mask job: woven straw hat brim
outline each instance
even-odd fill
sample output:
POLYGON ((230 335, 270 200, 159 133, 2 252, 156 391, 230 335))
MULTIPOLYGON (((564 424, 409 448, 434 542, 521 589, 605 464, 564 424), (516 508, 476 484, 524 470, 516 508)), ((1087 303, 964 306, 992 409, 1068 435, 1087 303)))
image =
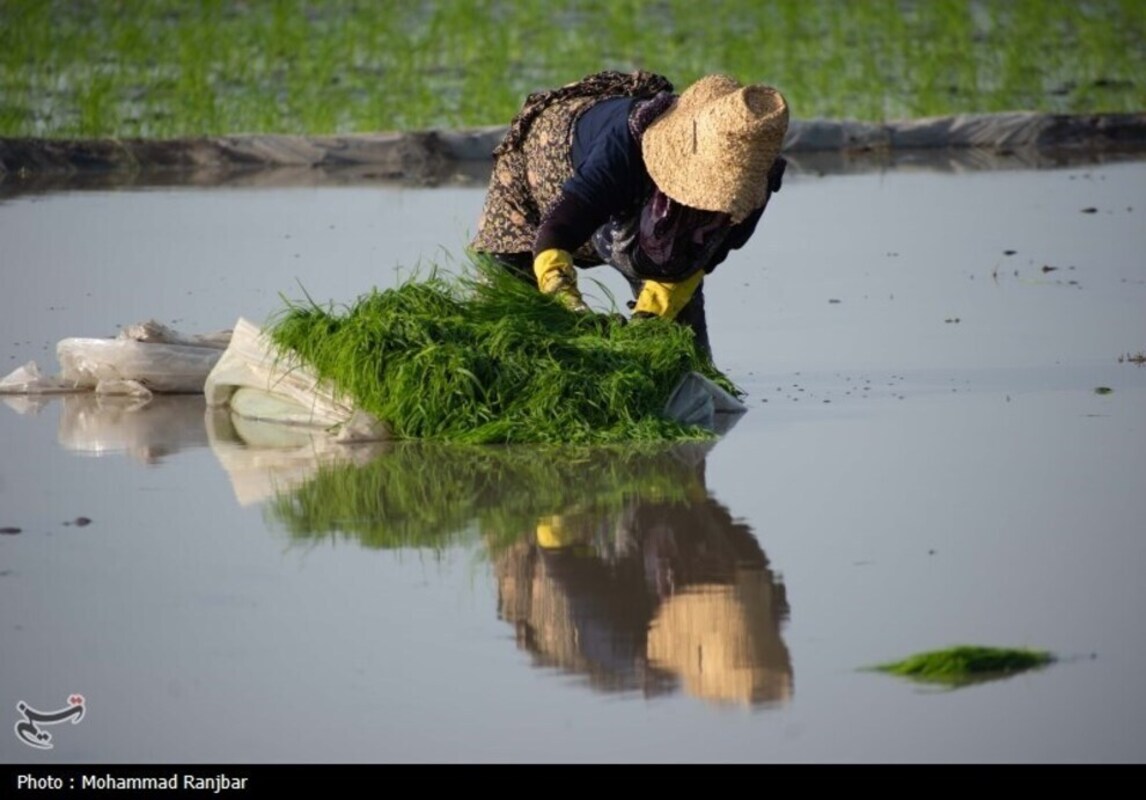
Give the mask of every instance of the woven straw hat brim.
POLYGON ((727 213, 738 223, 762 205, 767 191, 767 173, 782 147, 788 126, 788 106, 783 96, 774 88, 762 85, 743 86, 735 79, 722 75, 713 75, 701 79, 685 90, 675 104, 648 127, 642 138, 643 160, 652 179, 663 192, 676 201, 693 208, 727 213))

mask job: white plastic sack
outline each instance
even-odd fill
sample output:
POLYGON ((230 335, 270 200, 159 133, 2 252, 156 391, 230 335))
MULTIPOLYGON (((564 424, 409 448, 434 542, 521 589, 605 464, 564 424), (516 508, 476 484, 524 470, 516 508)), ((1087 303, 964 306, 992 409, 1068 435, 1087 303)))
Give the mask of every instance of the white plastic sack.
POLYGON ((74 387, 56 377, 43 376, 36 362, 30 361, 15 370, 0 380, 0 394, 44 394, 74 391, 74 387))
POLYGON ((241 417, 285 424, 325 429, 338 441, 375 441, 393 438, 389 427, 369 413, 357 408, 347 399, 340 397, 329 383, 321 381, 295 356, 278 352, 257 327, 241 317, 236 323, 229 346, 207 377, 203 389, 208 407, 229 407, 232 413, 241 417))
POLYGON ((232 332, 227 330, 204 334, 185 334, 162 324, 155 320, 150 320, 125 327, 116 338, 150 343, 212 348, 218 350, 225 350, 230 341, 232 332))
POLYGON ((93 391, 102 394, 126 395, 146 398, 156 393, 200 393, 208 375, 230 340, 230 331, 201 335, 185 335, 152 320, 126 327, 116 338, 67 338, 57 343, 57 356, 61 369, 60 374, 52 377, 43 376, 35 362, 30 362, 0 380, 0 394, 34 394, 93 391))
POLYGON ((91 389, 102 393, 139 395, 152 392, 191 393, 201 392, 207 376, 224 351, 210 347, 162 344, 124 339, 93 339, 69 338, 57 343, 57 358, 61 366, 60 379, 78 390, 91 389))

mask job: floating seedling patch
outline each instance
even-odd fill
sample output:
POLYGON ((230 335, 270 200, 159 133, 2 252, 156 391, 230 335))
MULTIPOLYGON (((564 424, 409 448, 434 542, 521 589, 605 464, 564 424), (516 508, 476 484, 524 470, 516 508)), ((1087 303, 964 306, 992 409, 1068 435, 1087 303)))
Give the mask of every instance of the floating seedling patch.
POLYGON ((869 669, 909 678, 917 681, 955 687, 1009 677, 1020 672, 1041 668, 1056 660, 1050 652, 1038 650, 961 645, 946 649, 920 653, 900 661, 878 665, 869 669))

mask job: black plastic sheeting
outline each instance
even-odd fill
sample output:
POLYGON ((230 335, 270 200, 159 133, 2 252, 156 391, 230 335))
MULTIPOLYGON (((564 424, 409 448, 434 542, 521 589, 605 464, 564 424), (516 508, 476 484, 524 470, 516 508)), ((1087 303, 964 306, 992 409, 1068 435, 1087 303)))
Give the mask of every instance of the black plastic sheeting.
MULTIPOLYGON (((259 135, 161 140, 71 140, 20 138, 0 139, 0 172, 19 176, 123 172, 233 173, 270 167, 328 171, 347 170, 362 172, 366 177, 434 183, 468 173, 479 173, 492 161, 491 152, 506 131, 504 126, 454 131, 422 131, 315 137, 259 135)), ((1049 151, 1146 151, 1146 113, 1079 115, 1018 112, 994 114, 969 114, 881 123, 840 120, 793 120, 785 142, 785 154, 889 157, 891 153, 937 149, 986 151, 1004 156, 1049 151)))

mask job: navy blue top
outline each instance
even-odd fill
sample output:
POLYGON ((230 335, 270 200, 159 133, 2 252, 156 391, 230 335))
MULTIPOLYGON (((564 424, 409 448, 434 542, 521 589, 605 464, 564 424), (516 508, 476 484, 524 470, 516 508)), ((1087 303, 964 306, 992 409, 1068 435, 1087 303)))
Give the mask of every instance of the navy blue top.
POLYGON ((612 214, 621 214, 637 207, 653 191, 653 183, 644 164, 640 144, 632 135, 628 121, 635 98, 616 98, 599 102, 581 115, 576 126, 572 146, 573 177, 564 184, 563 191, 577 195, 604 215, 603 222, 612 214))

